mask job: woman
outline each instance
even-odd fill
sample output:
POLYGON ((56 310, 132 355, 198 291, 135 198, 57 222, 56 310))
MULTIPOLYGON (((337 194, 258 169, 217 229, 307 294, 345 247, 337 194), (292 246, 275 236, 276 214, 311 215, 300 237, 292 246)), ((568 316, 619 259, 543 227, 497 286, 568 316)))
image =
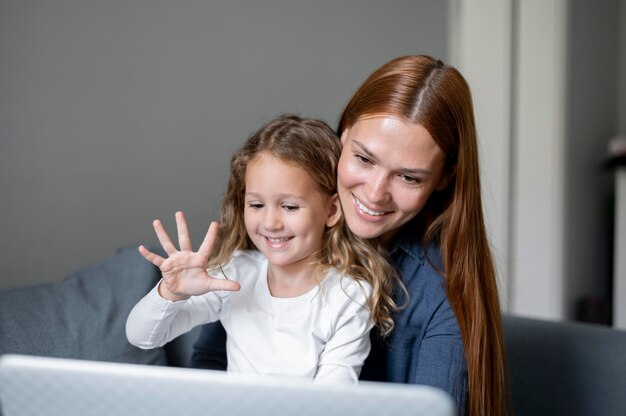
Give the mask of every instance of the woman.
MULTIPOLYGON (((362 379, 433 385, 448 391, 456 401, 460 414, 481 415, 506 414, 508 401, 505 359, 495 273, 485 229, 482 208, 476 133, 470 89, 462 75, 455 69, 427 56, 407 56, 392 60, 374 72, 359 88, 343 112, 338 129, 343 147, 338 169, 339 195, 347 224, 355 234, 383 246, 388 252, 408 292, 408 300, 401 289, 397 291, 398 304, 405 306, 394 315, 395 330, 386 338, 373 336, 373 349, 362 371, 362 379)), ((194 364, 208 368, 207 359, 215 349, 210 344, 219 339, 212 334, 213 328, 206 328, 196 345, 194 364)))

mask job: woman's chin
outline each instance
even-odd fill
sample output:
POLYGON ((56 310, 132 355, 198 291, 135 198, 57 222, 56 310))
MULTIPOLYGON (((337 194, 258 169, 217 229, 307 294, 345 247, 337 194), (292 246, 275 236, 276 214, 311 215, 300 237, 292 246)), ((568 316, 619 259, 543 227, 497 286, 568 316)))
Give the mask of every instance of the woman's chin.
POLYGON ((346 222, 350 230, 359 237, 365 239, 371 239, 376 238, 380 236, 385 232, 385 228, 379 223, 374 223, 363 220, 359 218, 346 218, 346 222))

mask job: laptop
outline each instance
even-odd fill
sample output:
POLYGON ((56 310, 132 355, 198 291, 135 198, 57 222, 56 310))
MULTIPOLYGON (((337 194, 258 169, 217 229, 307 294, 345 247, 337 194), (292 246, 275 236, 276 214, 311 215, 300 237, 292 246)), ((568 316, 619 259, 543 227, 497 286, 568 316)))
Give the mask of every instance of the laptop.
POLYGON ((140 365, 18 355, 0 355, 0 404, 3 416, 101 416, 108 415, 161 416, 203 415, 228 416, 340 416, 351 415, 374 416, 453 416, 456 411, 451 397, 443 391, 427 386, 369 382, 361 382, 356 385, 312 383, 308 380, 278 377, 264 377, 207 370, 140 365))

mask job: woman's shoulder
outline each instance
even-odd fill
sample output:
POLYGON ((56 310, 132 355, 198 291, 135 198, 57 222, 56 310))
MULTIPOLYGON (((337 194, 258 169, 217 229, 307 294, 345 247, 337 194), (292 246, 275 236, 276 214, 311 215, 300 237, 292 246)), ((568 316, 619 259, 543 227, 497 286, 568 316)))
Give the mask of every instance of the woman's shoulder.
POLYGON ((438 267, 442 265, 442 263, 439 245, 435 242, 431 242, 426 245, 422 236, 418 233, 414 231, 415 226, 405 226, 392 241, 390 246, 389 251, 392 256, 397 253, 403 253, 412 258, 417 262, 421 263, 427 260, 438 267))
POLYGON ((401 327, 409 323, 414 326, 416 320, 432 331, 442 331, 446 333, 460 334, 457 321, 450 304, 445 286, 443 265, 439 248, 435 243, 425 247, 418 238, 411 241, 405 241, 400 250, 394 253, 393 258, 408 294, 408 298, 404 298, 400 295, 399 303, 405 306, 395 314, 396 327, 401 327))
POLYGON ((405 238, 397 242, 390 253, 393 262, 401 278, 410 294, 421 293, 432 298, 440 298, 442 299, 447 297, 444 285, 444 268, 439 248, 436 244, 432 243, 426 247, 418 236, 411 238, 405 238))

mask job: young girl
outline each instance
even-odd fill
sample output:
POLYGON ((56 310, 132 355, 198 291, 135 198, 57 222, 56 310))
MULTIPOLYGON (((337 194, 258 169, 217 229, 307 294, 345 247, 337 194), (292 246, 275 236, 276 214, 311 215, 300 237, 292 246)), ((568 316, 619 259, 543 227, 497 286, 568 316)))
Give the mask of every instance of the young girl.
POLYGON ((378 249, 354 236, 345 225, 336 191, 336 170, 341 150, 340 142, 332 130, 321 121, 284 115, 263 127, 232 157, 230 178, 222 206, 220 226, 213 222, 198 252, 193 252, 185 219, 181 212, 176 214, 180 250, 177 250, 158 220, 153 223, 157 235, 168 257, 164 258, 140 246, 141 255, 161 269, 163 277, 162 281, 136 305, 129 315, 126 330, 129 341, 142 349, 161 346, 197 325, 220 320, 227 332, 228 371, 273 375, 301 376, 327 381, 356 382, 370 349, 369 331, 374 324, 385 334, 393 328, 391 313, 396 309, 391 290, 398 284, 396 274, 378 249), (216 253, 210 256, 215 245, 216 253))

